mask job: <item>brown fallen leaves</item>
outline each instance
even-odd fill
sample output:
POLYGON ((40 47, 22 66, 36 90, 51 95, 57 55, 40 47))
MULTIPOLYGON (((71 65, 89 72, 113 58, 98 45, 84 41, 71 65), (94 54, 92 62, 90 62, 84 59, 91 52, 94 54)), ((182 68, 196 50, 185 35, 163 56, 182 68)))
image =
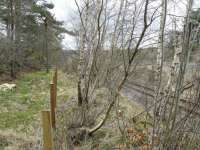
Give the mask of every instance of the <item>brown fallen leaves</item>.
MULTIPOLYGON (((144 144, 145 140, 145 134, 141 132, 137 131, 136 130, 132 128, 129 128, 126 130, 129 143, 129 144, 133 145, 137 145, 139 146, 139 150, 151 150, 151 146, 148 144, 144 144)), ((127 146, 123 144, 119 144, 115 146, 115 150, 124 150, 128 149, 125 147, 127 146)))

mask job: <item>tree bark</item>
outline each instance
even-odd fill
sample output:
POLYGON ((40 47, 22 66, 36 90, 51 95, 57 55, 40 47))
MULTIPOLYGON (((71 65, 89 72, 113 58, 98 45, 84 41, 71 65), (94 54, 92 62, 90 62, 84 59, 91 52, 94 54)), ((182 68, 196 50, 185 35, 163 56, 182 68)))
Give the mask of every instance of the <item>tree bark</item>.
POLYGON ((10 54, 11 52, 10 57, 11 57, 10 60, 10 74, 11 78, 16 78, 15 67, 15 56, 14 41, 15 24, 14 17, 14 4, 13 0, 10 0, 10 14, 9 18, 10 22, 10 37, 11 47, 10 54))
MULTIPOLYGON (((86 49, 87 44, 86 43, 87 36, 88 18, 89 0, 87 0, 86 5, 86 9, 81 15, 81 12, 79 12, 80 14, 81 24, 82 24, 81 26, 79 38, 80 38, 79 41, 79 58, 78 71, 79 75, 78 82, 78 89, 77 87, 78 93, 78 105, 81 106, 82 106, 83 103, 87 104, 88 102, 88 100, 86 96, 86 85, 85 81, 86 77, 85 71, 86 67, 86 59, 85 57, 87 49, 86 49)), ((75 1, 78 8, 79 8, 79 6, 77 2, 75 1)))
POLYGON ((163 106, 163 102, 162 99, 159 103, 157 102, 161 95, 160 96, 161 91, 162 79, 163 63, 164 57, 164 37, 165 27, 167 11, 167 0, 162 0, 161 6, 162 10, 161 9, 160 27, 158 42, 158 45, 156 63, 156 68, 155 85, 155 89, 154 106, 154 112, 153 129, 152 135, 152 139, 151 143, 153 148, 154 146, 154 138, 155 134, 159 133, 159 129, 160 119, 159 115, 161 110, 162 104, 163 106))
POLYGON ((46 59, 46 63, 45 61, 46 65, 46 71, 48 74, 49 70, 49 58, 48 43, 48 19, 46 15, 44 22, 45 31, 44 36, 45 34, 44 39, 44 49, 45 53, 46 57, 45 55, 46 59))

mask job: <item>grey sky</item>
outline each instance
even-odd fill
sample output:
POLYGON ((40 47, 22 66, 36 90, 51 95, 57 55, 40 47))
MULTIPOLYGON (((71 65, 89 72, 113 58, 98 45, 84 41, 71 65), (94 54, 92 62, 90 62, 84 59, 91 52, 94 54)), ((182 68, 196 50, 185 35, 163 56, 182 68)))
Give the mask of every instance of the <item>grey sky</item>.
MULTIPOLYGON (((66 26, 70 25, 67 23, 70 22, 71 18, 71 16, 75 10, 76 8, 76 6, 74 0, 48 0, 48 1, 53 3, 54 5, 54 10, 53 8, 52 12, 59 21, 64 21, 65 26, 66 26)), ((74 49, 75 47, 75 41, 74 37, 69 36, 69 35, 66 34, 64 35, 65 37, 63 41, 63 46, 68 49, 74 49)))
MULTIPOLYGON (((70 27, 71 25, 73 13, 76 11, 76 6, 74 0, 48 0, 48 1, 53 3, 55 6, 52 12, 59 21, 64 21, 64 23, 66 27, 70 27)), ((187 0, 174 0, 175 4, 176 2, 175 12, 171 12, 177 15, 179 15, 184 16, 185 12, 185 5, 187 2, 187 0)), ((74 37, 72 37, 66 34, 64 39, 63 42, 63 46, 69 49, 75 49, 75 41, 74 37)), ((200 0, 194 0, 194 6, 195 8, 199 8, 200 6, 200 0)), ((173 10, 173 6, 169 6, 169 8, 167 9, 173 10)), ((178 21, 182 22, 182 20, 180 20, 178 21)))
POLYGON ((66 21, 68 20, 71 13, 72 12, 73 12, 76 6, 75 5, 74 0, 48 0, 51 2, 55 5, 54 9, 52 11, 55 15, 58 20, 66 21))

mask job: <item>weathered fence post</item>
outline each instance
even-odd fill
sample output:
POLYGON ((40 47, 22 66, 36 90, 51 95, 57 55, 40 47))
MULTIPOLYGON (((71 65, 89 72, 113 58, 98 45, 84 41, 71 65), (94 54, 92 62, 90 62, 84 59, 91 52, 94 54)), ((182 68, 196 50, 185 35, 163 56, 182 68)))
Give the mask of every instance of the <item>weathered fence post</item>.
POLYGON ((55 96, 54 94, 55 98, 55 107, 57 103, 56 104, 57 100, 57 68, 56 68, 53 76, 53 80, 55 91, 55 96))
POLYGON ((43 144, 44 142, 43 146, 43 150, 53 150, 53 140, 52 133, 51 122, 50 111, 49 111, 45 110, 47 111, 42 111, 42 119, 43 135, 43 144))
POLYGON ((55 94, 55 87, 54 83, 50 83, 50 98, 51 112, 51 120, 52 128, 55 128, 56 126, 56 118, 54 117, 56 117, 55 113, 56 101, 55 97, 56 99, 55 94))

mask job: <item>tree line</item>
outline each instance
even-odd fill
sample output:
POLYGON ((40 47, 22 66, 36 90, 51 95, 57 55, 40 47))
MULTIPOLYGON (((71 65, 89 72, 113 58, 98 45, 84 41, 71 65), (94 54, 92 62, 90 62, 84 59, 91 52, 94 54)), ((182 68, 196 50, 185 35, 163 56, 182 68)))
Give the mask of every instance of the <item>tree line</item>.
POLYGON ((50 10, 54 8, 54 5, 43 0, 1 0, 0 3, 0 63, 0 74, 8 74, 12 78, 16 78, 17 73, 24 70, 31 69, 39 69, 44 68, 48 71, 51 63, 55 60, 56 56, 61 49, 62 33, 66 30, 62 27, 63 23, 59 21, 57 21, 50 11, 50 10))

